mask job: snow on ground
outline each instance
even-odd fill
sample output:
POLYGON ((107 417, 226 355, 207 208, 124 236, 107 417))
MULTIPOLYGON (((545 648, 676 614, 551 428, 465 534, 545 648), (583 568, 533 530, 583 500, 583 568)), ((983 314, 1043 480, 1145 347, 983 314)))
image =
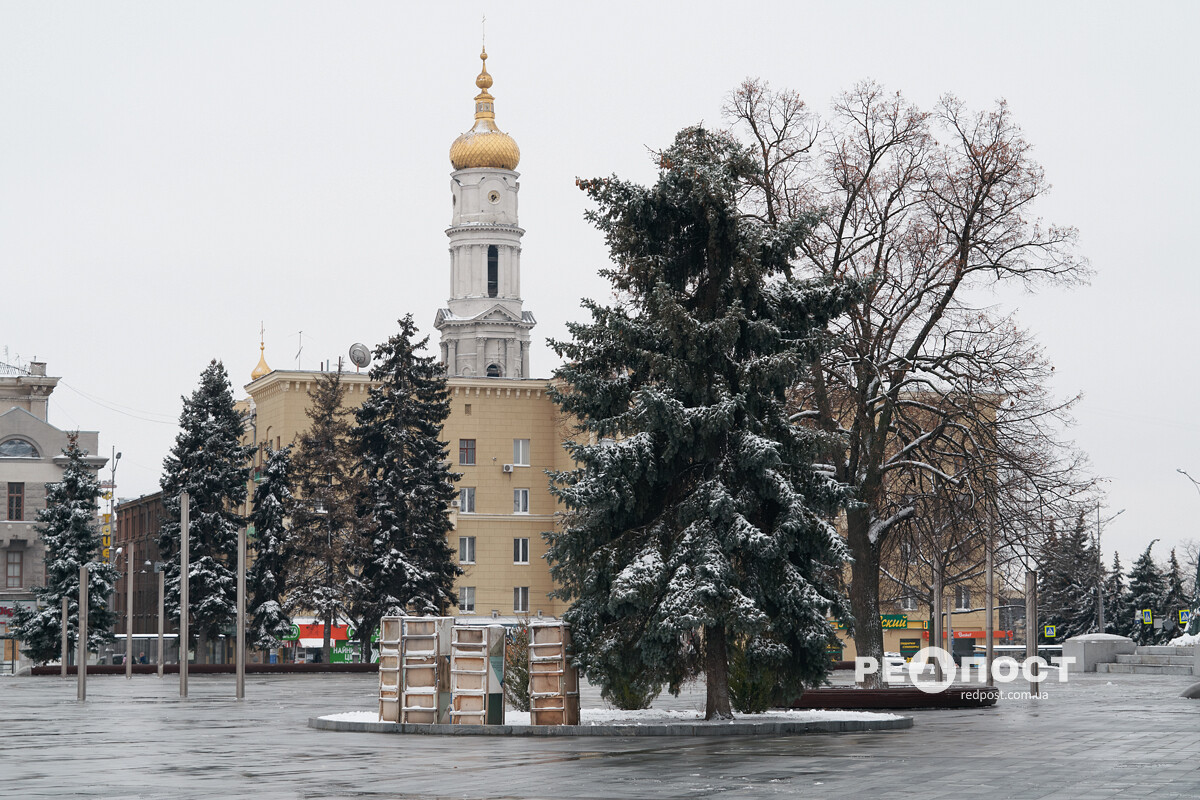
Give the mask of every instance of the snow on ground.
POLYGON ((1167 645, 1174 646, 1191 646, 1200 644, 1200 634, 1184 634, 1167 642, 1167 645))
MULTIPOLYGON (((626 711, 609 708, 586 708, 581 710, 581 725, 644 725, 703 722, 703 714, 693 711, 649 709, 626 711)), ((898 719, 898 715, 886 713, 853 711, 803 710, 778 710, 757 714, 736 714, 733 722, 802 722, 898 719)), ((376 711, 353 711, 321 716, 322 720, 356 722, 381 722, 376 711)), ((508 710, 505 716, 505 725, 526 726, 530 724, 530 713, 508 710)), ((727 721, 716 720, 711 724, 722 724, 727 721)))

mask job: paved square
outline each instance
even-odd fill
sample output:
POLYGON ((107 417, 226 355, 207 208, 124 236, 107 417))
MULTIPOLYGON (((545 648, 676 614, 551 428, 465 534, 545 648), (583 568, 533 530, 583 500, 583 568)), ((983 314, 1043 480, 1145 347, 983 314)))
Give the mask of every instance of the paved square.
MULTIPOLYGON (((176 678, 90 677, 87 704, 77 704, 73 678, 0 678, 0 787, 4 798, 242 798, 676 798, 865 797, 974 798, 1195 798, 1200 796, 1200 701, 1177 697, 1194 678, 1129 675, 1074 675, 1068 684, 1049 683, 1044 700, 1002 700, 996 708, 976 711, 915 712, 912 730, 888 733, 823 735, 770 739, 554 739, 446 738, 321 732, 305 727, 308 716, 370 708, 375 675, 248 676, 246 702, 235 702, 233 676, 191 676, 191 699, 179 701, 176 678)), ((662 705, 681 709, 702 703, 702 696, 687 694, 664 699, 662 705)), ((600 702, 593 692, 584 704, 600 702)))

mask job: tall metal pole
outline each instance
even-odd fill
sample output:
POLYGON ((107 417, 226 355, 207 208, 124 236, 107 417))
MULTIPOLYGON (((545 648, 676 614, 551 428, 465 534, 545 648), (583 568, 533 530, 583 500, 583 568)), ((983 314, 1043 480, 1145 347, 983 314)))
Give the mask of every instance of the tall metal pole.
POLYGON ((189 593, 189 538, 190 516, 190 498, 188 492, 184 491, 180 493, 181 537, 180 604, 179 637, 178 645, 179 655, 180 696, 184 698, 188 697, 189 593))
POLYGON ((945 601, 946 611, 946 648, 953 658, 953 630, 952 611, 956 603, 955 598, 948 594, 945 601))
POLYGON ((986 685, 991 686, 995 684, 992 675, 992 668, 994 656, 994 608, 995 604, 993 539, 992 530, 989 526, 985 551, 986 555, 985 622, 985 651, 986 685))
POLYGON ((64 595, 61 600, 61 677, 66 678, 68 671, 67 667, 69 655, 69 638, 68 634, 69 614, 69 599, 64 595))
MULTIPOLYGON (((942 615, 942 573, 940 567, 935 567, 933 579, 933 593, 932 602, 933 614, 932 647, 941 647, 943 630, 942 615)), ((934 659, 934 669, 936 680, 942 680, 942 675, 939 661, 934 659)))
POLYGON ((244 699, 245 691, 245 645, 246 611, 246 565, 247 535, 246 528, 239 528, 238 541, 237 605, 236 657, 236 698, 240 700, 244 699))
POLYGON ((1103 579, 1103 569, 1100 546, 1101 536, 1101 515, 1100 504, 1097 503, 1096 559, 1097 575, 1097 597, 1098 619, 1098 633, 1106 633, 1106 626, 1104 602, 1103 579))
POLYGON ((158 620, 157 643, 157 673, 160 680, 164 675, 164 665, 165 661, 164 648, 165 600, 165 563, 156 562, 155 567, 157 573, 158 591, 158 620))
POLYGON ((133 544, 130 540, 126 554, 127 561, 126 596, 126 626, 127 630, 125 668, 126 678, 131 680, 132 674, 133 646, 133 591, 134 571, 133 544))
MULTIPOLYGON (((1036 588, 1037 572, 1029 569, 1026 573, 1025 589, 1026 611, 1026 658, 1030 659, 1036 657, 1038 653, 1038 629, 1036 588)), ((1038 676, 1036 663, 1031 666, 1031 675, 1038 676)), ((1035 691, 1031 686, 1031 692, 1035 691)))
POLYGON ((87 645, 88 607, 88 567, 86 563, 80 566, 78 629, 77 680, 77 700, 82 701, 86 700, 87 645))

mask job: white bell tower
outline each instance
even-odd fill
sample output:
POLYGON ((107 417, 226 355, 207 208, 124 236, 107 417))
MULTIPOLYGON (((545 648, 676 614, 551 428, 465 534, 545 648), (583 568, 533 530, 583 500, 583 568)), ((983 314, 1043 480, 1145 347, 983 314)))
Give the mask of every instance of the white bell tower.
POLYGON ((528 378, 530 331, 536 323, 532 314, 523 310, 520 289, 520 244, 524 231, 518 225, 518 165, 520 153, 515 141, 495 126, 494 99, 488 91, 493 81, 486 69, 487 53, 482 53, 484 66, 475 83, 481 91, 475 98, 475 126, 455 140, 450 150, 453 206, 451 225, 446 232, 450 241, 450 295, 447 308, 439 309, 434 324, 441 337, 441 357, 449 376, 528 378))

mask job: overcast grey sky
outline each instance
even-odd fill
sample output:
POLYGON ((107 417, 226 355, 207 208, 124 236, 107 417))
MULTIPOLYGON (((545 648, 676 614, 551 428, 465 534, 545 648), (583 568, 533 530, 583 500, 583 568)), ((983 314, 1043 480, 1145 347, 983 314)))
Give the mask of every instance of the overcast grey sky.
POLYGON ((1200 476, 1200 427, 1193 404, 1200 391, 1194 348, 1200 287, 1189 234, 1197 216, 1197 70, 1193 39, 1200 19, 1196 3, 703 3, 210 3, 0 3, 0 342, 14 360, 42 359, 63 381, 51 400, 51 422, 63 428, 99 429, 102 452, 124 451, 117 476, 122 497, 154 491, 181 404, 210 358, 223 359, 240 396, 258 357, 258 329, 263 322, 270 366, 296 369, 299 331, 304 331, 301 367, 339 357, 356 340, 373 345, 394 332, 396 318, 411 311, 425 332, 448 295, 449 144, 472 123, 480 21, 485 12, 498 124, 522 147, 523 300, 538 319, 532 372, 546 377, 556 364, 544 338, 562 336, 582 297, 607 295, 595 271, 607 262, 601 237, 581 219, 586 203, 573 178, 614 173, 648 183, 655 175, 646 149, 665 146, 680 127, 700 121, 719 125, 722 97, 748 75, 798 90, 819 113, 836 93, 870 77, 926 107, 950 91, 978 109, 1006 97, 1055 188, 1038 209, 1047 220, 1077 226, 1096 275, 1091 287, 1033 295, 1000 295, 1038 335, 1057 367, 1058 394, 1085 393, 1072 435, 1106 477, 1112 510, 1129 509, 1106 530, 1106 558, 1116 546, 1127 564, 1156 536, 1168 547, 1200 535, 1200 496, 1175 468, 1200 476))

